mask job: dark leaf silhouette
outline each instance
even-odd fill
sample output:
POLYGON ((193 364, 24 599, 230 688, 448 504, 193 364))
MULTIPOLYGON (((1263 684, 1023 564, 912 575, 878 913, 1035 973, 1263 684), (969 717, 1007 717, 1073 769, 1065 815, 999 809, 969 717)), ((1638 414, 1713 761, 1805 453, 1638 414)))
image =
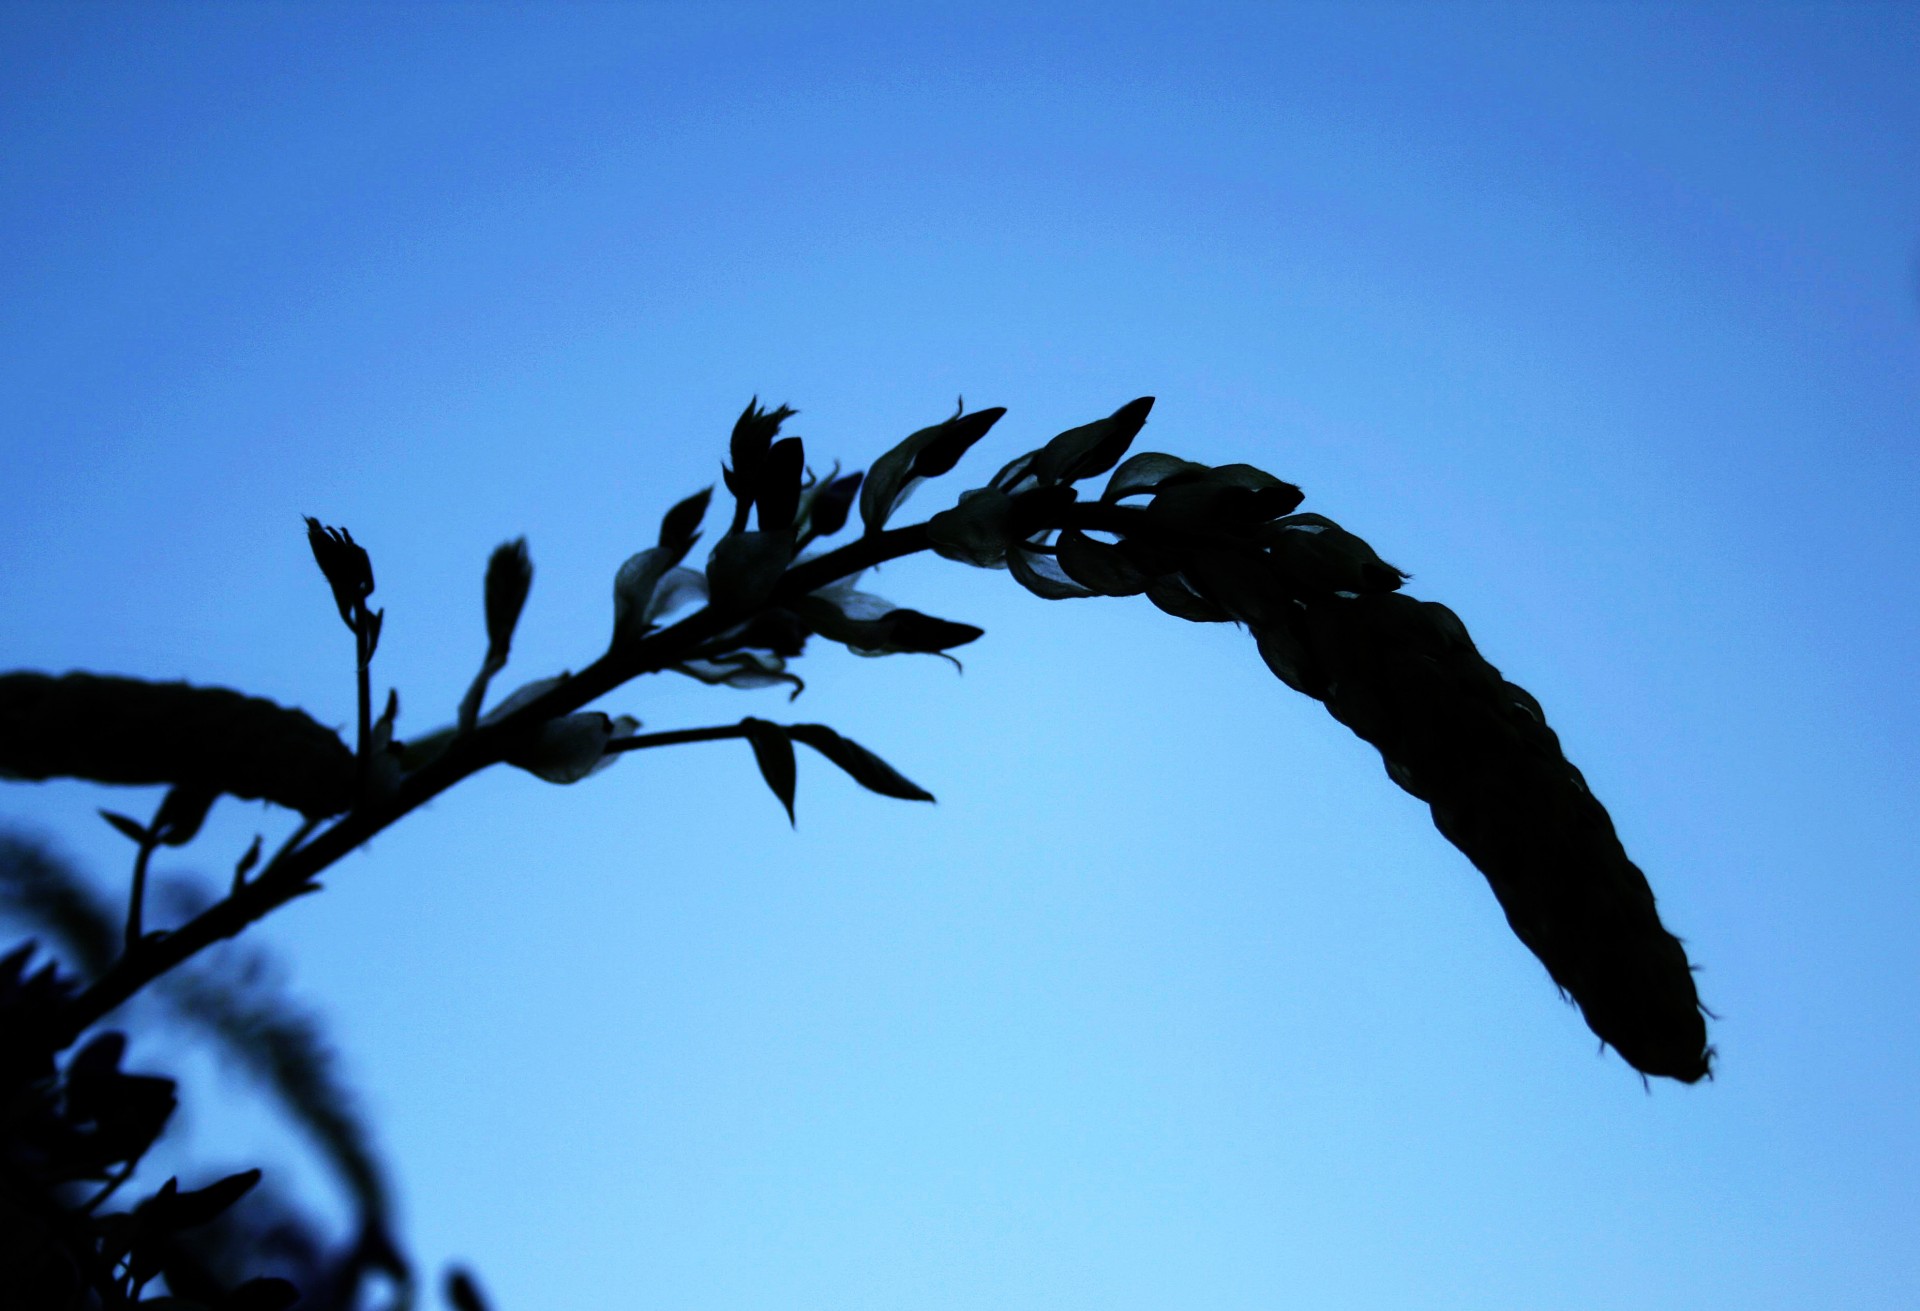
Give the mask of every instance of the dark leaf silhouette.
POLYGON ((1109 596, 1132 596, 1144 592, 1151 580, 1119 547, 1094 540, 1078 530, 1069 529, 1060 533, 1055 543, 1055 560, 1064 575, 1088 591, 1109 596))
POLYGON ((966 414, 962 403, 951 418, 942 423, 916 431, 880 457, 869 470, 860 492, 861 517, 868 533, 880 532, 893 512, 921 481, 950 471, 964 453, 1004 415, 1005 409, 993 408, 966 414))
POLYGON ((1167 613, 1190 622, 1229 622, 1232 618, 1231 614, 1217 604, 1202 597, 1177 575, 1162 575, 1148 584, 1144 595, 1157 607, 1167 613))
POLYGON ((146 846, 154 841, 151 831, 144 825, 124 814, 103 809, 98 812, 107 823, 124 836, 139 845, 146 846))
POLYGON ((1032 460, 1027 472, 1042 483, 1070 482, 1104 473, 1115 466, 1144 425, 1154 403, 1154 397, 1142 397, 1125 404, 1106 418, 1065 431, 1048 442, 1032 460))
POLYGON ((875 754, 824 725, 816 724, 794 724, 786 730, 791 739, 807 745, 822 754, 864 787, 879 794, 900 799, 932 802, 936 798, 900 774, 875 754))
POLYGON ((469 1272, 463 1269, 455 1268, 448 1273, 446 1284, 446 1298, 455 1311, 488 1311, 488 1305, 480 1291, 476 1282, 469 1272))
POLYGON ((156 838, 163 845, 179 847, 188 844, 198 833, 218 794, 217 790, 202 784, 179 784, 169 790, 154 820, 153 831, 156 838))
POLYGON ((710 595, 715 605, 725 610, 743 611, 758 605, 770 596, 793 557, 795 540, 791 529, 728 534, 716 543, 706 570, 710 595))
POLYGON ((1040 597, 1051 600, 1087 598, 1097 594, 1073 580, 1055 561, 1052 555, 1021 548, 1016 548, 1008 553, 1006 562, 1010 573, 1022 587, 1040 597))
POLYGON ((796 765, 793 748, 785 728, 753 717, 742 720, 756 762, 764 780, 785 809, 791 824, 796 822, 795 811, 796 765))
POLYGON ((864 476, 861 471, 827 480, 810 503, 807 512, 809 531, 815 536, 825 537, 838 533, 846 524, 855 498, 862 484, 864 476))
POLYGON ((1127 496, 1152 491, 1176 476, 1203 476, 1210 471, 1207 466, 1159 452, 1141 452, 1129 457, 1114 470, 1101 497, 1102 502, 1113 503, 1127 496))
POLYGON ((771 446, 764 457, 756 481, 756 500, 759 527, 762 532, 776 532, 792 528, 798 511, 805 460, 803 442, 798 438, 782 438, 771 446))
POLYGON ((793 687, 789 699, 796 698, 805 688, 804 680, 788 671, 784 657, 756 651, 737 651, 708 659, 693 659, 671 667, 676 671, 706 684, 750 690, 783 684, 793 687))
POLYGON ((672 563, 679 563, 698 541, 700 527, 708 510, 713 488, 709 486, 675 504, 663 518, 659 535, 659 547, 668 553, 672 563))
POLYGON ((987 487, 964 492, 955 507, 932 516, 928 523, 928 535, 935 551, 946 558, 980 567, 994 567, 1004 563, 1010 546, 1018 537, 1014 523, 1012 498, 997 488, 987 487))
POLYGON ((209 1223, 236 1203, 260 1182, 262 1172, 256 1168, 228 1176, 200 1189, 187 1192, 178 1191, 177 1179, 170 1179, 162 1190, 140 1207, 147 1222, 157 1228, 172 1230, 191 1228, 209 1223))

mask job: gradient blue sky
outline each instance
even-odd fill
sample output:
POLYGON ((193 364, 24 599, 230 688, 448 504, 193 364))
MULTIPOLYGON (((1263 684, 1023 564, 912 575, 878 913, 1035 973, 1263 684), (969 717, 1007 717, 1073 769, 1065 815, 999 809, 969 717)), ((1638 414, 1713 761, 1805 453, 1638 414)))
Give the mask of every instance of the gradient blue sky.
MULTIPOLYGON (((260 931, 333 1021, 393 1159, 417 1256, 472 1259, 500 1308, 1886 1308, 1920 1305, 1916 831, 1916 421, 1920 408, 1920 12, 1913 7, 44 5, 0 8, 0 665, 230 683, 348 721, 351 650, 299 535, 301 512, 348 525, 372 550, 388 619, 376 677, 401 689, 403 735, 447 720, 481 653, 479 569, 496 541, 526 532, 539 571, 506 685, 592 659, 609 629, 611 574, 673 500, 714 479, 728 424, 749 395, 795 404, 811 453, 860 465, 964 396, 1011 412, 980 451, 910 507, 932 511, 1019 451, 1144 392, 1160 398, 1140 447, 1273 469, 1458 610, 1495 663, 1539 696, 1699 961, 1721 1059, 1716 1083, 1641 1089, 1514 942, 1483 882, 1337 723, 1271 679, 1242 633, 1180 624, 1137 602, 1041 603, 1001 575, 915 560, 873 582, 896 601, 986 626, 961 678, 939 660, 810 654, 802 701, 655 680, 609 699, 661 729, 760 715, 834 723, 940 794, 937 808, 876 799, 808 758, 793 833, 737 743, 645 754, 573 789, 484 776, 406 822, 260 931)), ((0 788, 0 821, 31 826, 113 881, 125 853, 90 808, 146 802, 55 783, 0 788)), ((204 1113, 191 1128, 215 1158, 299 1161, 266 1125, 204 1113)), ((276 816, 229 801, 179 866, 215 873, 276 816)))

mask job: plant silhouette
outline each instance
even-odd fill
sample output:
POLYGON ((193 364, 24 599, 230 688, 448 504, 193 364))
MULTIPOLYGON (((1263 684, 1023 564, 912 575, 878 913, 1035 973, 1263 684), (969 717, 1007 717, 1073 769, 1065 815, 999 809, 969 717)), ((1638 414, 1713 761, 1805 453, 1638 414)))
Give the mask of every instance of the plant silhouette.
MULTIPOLYGON (((616 570, 610 640, 579 672, 535 680, 487 707, 534 576, 525 539, 502 544, 484 570, 485 655, 451 725, 403 736, 396 692, 375 716, 371 673, 382 626, 371 555, 348 531, 307 519, 309 545, 354 644, 357 714, 353 747, 302 712, 230 690, 89 674, 0 676, 0 774, 30 780, 61 776, 168 789, 150 821, 102 811, 136 851, 121 926, 16 844, 9 883, 72 968, 40 963, 30 942, 0 961, 0 1087, 7 1099, 3 1281, 45 1307, 120 1307, 166 1292, 179 1304, 228 1309, 347 1305, 369 1273, 411 1284, 388 1232, 378 1168, 308 1026, 201 965, 202 953, 318 886, 321 872, 417 807, 477 772, 504 763, 560 785, 580 782, 627 752, 738 737, 791 820, 797 793, 796 742, 886 798, 933 799, 877 755, 820 723, 738 722, 641 734, 636 721, 589 707, 631 679, 668 672, 731 688, 804 685, 790 667, 814 637, 872 656, 919 652, 948 658, 983 632, 857 590, 865 569, 917 552, 998 570, 1046 601, 1134 596, 1183 621, 1240 625, 1269 669, 1379 751, 1390 779, 1429 806, 1437 829, 1481 870, 1516 934, 1598 1035, 1643 1075, 1695 1082, 1711 1072, 1705 1023, 1684 947, 1662 926, 1651 890, 1534 700, 1485 659, 1451 609, 1404 594, 1406 575, 1328 517, 1300 511, 1302 490, 1249 464, 1211 466, 1156 452, 1128 454, 1154 403, 1142 397, 1019 456, 922 523, 889 526, 914 489, 953 470, 1005 412, 964 409, 903 439, 862 474, 814 473, 800 438, 780 435, 793 411, 753 401, 734 422, 722 482, 733 501, 702 568, 687 565, 711 510, 711 487, 669 508, 655 542, 616 570), (269 1081, 318 1135, 358 1198, 363 1223, 346 1260, 310 1262, 304 1289, 280 1277, 249 1277, 242 1253, 263 1239, 249 1171, 185 1192, 173 1181, 125 1212, 105 1209, 173 1112, 172 1081, 121 1069, 125 1037, 98 1027, 111 1011, 158 983, 183 1015, 262 1054, 269 1081), (168 933, 145 929, 149 863, 156 849, 189 844, 220 794, 266 799, 300 816, 270 857, 257 841, 237 862, 228 891, 168 933), (857 514, 859 532, 832 547, 857 514)), ((456 1272, 445 1292, 456 1307, 483 1305, 472 1277, 456 1272)))

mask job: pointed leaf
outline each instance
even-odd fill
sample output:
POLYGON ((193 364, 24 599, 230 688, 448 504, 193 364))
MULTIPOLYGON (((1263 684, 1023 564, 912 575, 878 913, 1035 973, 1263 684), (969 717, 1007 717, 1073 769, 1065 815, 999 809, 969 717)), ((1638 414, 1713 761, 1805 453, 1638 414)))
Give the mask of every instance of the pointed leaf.
POLYGON ((832 536, 844 527, 864 477, 863 473, 856 472, 849 475, 828 479, 808 503, 805 514, 808 531, 817 537, 832 536))
POLYGON ((142 847, 154 842, 154 836, 146 830, 146 826, 130 816, 124 816, 115 810, 101 810, 100 817, 118 830, 122 837, 127 837, 142 847))
POLYGON ((156 815, 152 828, 153 834, 161 844, 177 847, 187 845, 198 832, 218 794, 217 789, 200 784, 179 784, 170 789, 156 815))
POLYGON ((123 835, 136 843, 144 846, 154 841, 153 836, 146 827, 130 817, 120 813, 102 809, 98 811, 102 818, 123 835))
POLYGON ((713 489, 710 485, 675 504, 662 519, 658 546, 671 554, 675 563, 684 558, 699 538, 699 529, 709 508, 713 489))
POLYGON ((902 652, 938 652, 976 640, 984 631, 976 627, 935 618, 909 609, 893 608, 874 618, 855 618, 817 593, 796 603, 795 614, 814 632, 829 640, 842 643, 859 655, 881 655, 902 652))
POLYGON ((1150 580, 1145 572, 1136 567, 1120 547, 1095 540, 1080 531, 1069 529, 1060 533, 1055 544, 1057 565, 1068 578, 1095 593, 1110 596, 1132 596, 1144 592, 1150 580))
POLYGON ((1100 474, 1114 467, 1144 425, 1154 402, 1153 397, 1142 397, 1127 403, 1106 418, 1062 432, 1044 446, 1029 469, 1041 483, 1070 482, 1100 474))
POLYGON ((1279 520, 1263 534, 1273 558, 1285 573, 1311 589, 1359 594, 1392 592, 1400 587, 1408 576, 1380 558, 1366 541, 1318 515, 1305 515, 1279 520))
POLYGON ((1014 495, 1025 489, 1033 478, 1032 467, 1041 454, 1041 450, 1033 450, 1016 457, 1001 468, 989 482, 989 486, 1014 495))
POLYGON ((936 514, 928 521, 927 532, 936 552, 946 558, 981 567, 996 567, 1004 563, 1009 545, 1015 540, 1012 498, 999 489, 988 487, 965 491, 954 508, 936 514))
POLYGON ((507 763, 527 771, 548 782, 566 784, 577 782, 595 773, 607 760, 606 747, 615 737, 631 731, 637 725, 628 716, 616 719, 601 712, 584 712, 561 717, 540 726, 529 740, 507 757, 507 763))
POLYGON ((531 681, 521 686, 498 704, 482 718, 481 723, 490 723, 498 721, 526 706, 556 687, 566 682, 570 675, 564 674, 531 681))
POLYGON ((190 1228, 210 1222, 235 1204, 258 1184, 262 1176, 261 1170, 255 1168, 225 1177, 206 1187, 190 1192, 179 1193, 173 1200, 169 1218, 173 1228, 190 1228))
POLYGON ((1009 571, 1020 585, 1037 595, 1050 600, 1087 598, 1096 594, 1077 583, 1065 573, 1051 555, 1016 548, 1008 553, 1006 561, 1009 571))
POLYGON ((1309 652, 1288 623, 1275 623, 1271 625, 1253 629, 1261 657, 1275 676, 1295 690, 1318 698, 1323 690, 1324 681, 1317 672, 1309 652))
POLYGON ((1286 497, 1292 497, 1292 505, 1275 513, 1285 514, 1298 505, 1304 494, 1300 488, 1250 464, 1234 463, 1213 467, 1206 475, 1210 480, 1222 485, 1237 487, 1269 494, 1276 503, 1286 497))
POLYGON ((693 659, 672 667, 675 671, 708 685, 748 690, 783 684, 792 685, 789 700, 796 698, 805 688, 804 680, 786 671, 786 661, 779 656, 753 651, 741 651, 713 659, 693 659))
POLYGON ((933 802, 934 796, 900 774, 877 755, 824 725, 816 724, 797 724, 787 727, 788 737, 805 744, 822 754, 864 787, 879 794, 900 799, 933 802))
POLYGON ((763 779, 786 810, 791 824, 796 823, 795 808, 796 767, 793 746, 784 728, 770 722, 749 717, 740 722, 748 729, 747 737, 763 779))
POLYGON ((794 534, 789 530, 731 533, 717 542, 708 562, 707 577, 712 603, 718 608, 730 611, 748 610, 762 603, 772 594, 793 556, 794 534))
POLYGON ((944 652, 950 648, 970 643, 984 635, 984 630, 973 625, 941 619, 909 609, 898 609, 887 613, 879 622, 889 630, 889 649, 906 652, 944 652))
POLYGON ((1147 597, 1154 605, 1167 613, 1191 622, 1229 622, 1232 616, 1215 604, 1198 595, 1177 575, 1164 575, 1154 580, 1146 590, 1147 597))
POLYGON ((914 466, 921 452, 934 442, 953 420, 915 431, 880 456, 867 471, 859 493, 859 507, 865 531, 870 534, 883 530, 887 520, 922 479, 914 476, 914 466))
POLYGON ((1208 471, 1207 466, 1166 454, 1155 452, 1142 452, 1129 457, 1114 471, 1100 499, 1110 504, 1128 495, 1151 491, 1170 479, 1181 476, 1188 478, 1203 475, 1208 471))
POLYGON ((661 577, 643 611, 646 626, 650 628, 666 615, 688 605, 703 604, 708 598, 708 581, 703 573, 689 568, 676 566, 661 577))
POLYGON ((619 566, 614 583, 614 621, 613 646, 618 646, 639 640, 648 630, 647 612, 658 584, 674 563, 672 549, 654 546, 635 553, 619 566))
POLYGON ((951 471, 966 452, 984 436, 1006 412, 1005 407, 993 407, 968 414, 963 412, 963 404, 954 417, 939 427, 932 439, 919 449, 912 464, 911 475, 917 479, 937 477, 951 471))

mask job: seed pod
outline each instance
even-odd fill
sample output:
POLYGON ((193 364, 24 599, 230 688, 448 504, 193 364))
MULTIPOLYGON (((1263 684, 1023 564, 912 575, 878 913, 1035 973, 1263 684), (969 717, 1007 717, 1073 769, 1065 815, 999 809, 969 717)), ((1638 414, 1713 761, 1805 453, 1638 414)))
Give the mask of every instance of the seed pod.
POLYGON ((273 802, 314 818, 341 813, 351 806, 355 773, 353 755, 336 734, 300 711, 232 690, 77 673, 59 677, 27 672, 0 675, 0 775, 32 780, 71 776, 115 784, 169 784, 273 802))
POLYGON ((1430 804, 1436 826, 1485 875, 1514 932, 1579 1006, 1590 1028, 1639 1071, 1692 1083, 1711 1072, 1704 1020, 1685 948, 1662 924, 1646 876, 1628 857, 1604 808, 1565 757, 1533 700, 1479 656, 1450 612, 1393 593, 1309 603, 1304 625, 1314 661, 1328 679, 1323 699, 1333 715, 1380 751, 1395 782, 1430 804))

